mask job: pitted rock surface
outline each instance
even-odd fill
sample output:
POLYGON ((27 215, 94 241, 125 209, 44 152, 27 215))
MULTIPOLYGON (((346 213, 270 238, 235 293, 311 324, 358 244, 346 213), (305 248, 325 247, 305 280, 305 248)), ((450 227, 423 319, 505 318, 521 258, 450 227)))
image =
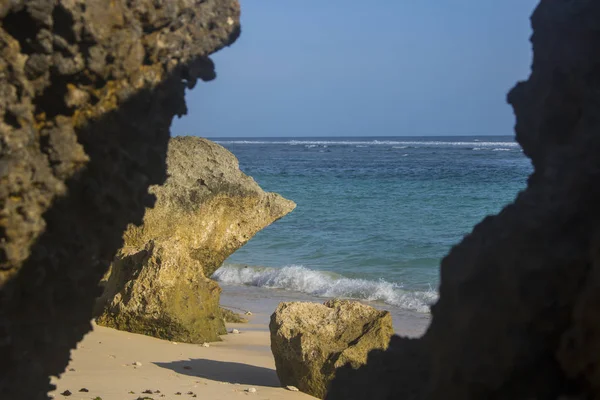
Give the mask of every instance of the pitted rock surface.
POLYGON ((99 294, 98 283, 122 243, 122 235, 129 223, 140 223, 145 209, 155 202, 147 187, 165 182, 166 173, 165 161, 172 117, 186 113, 184 90, 194 86, 198 79, 209 80, 215 77, 214 66, 208 55, 234 42, 239 33, 239 4, 234 0, 86 0, 11 0, 0 3, 0 399, 45 399, 50 388, 49 376, 62 373, 69 359, 69 352, 89 329, 94 300, 99 294))
MULTIPOLYGON (((293 210, 296 204, 274 193, 265 193, 254 180, 240 171, 237 158, 223 147, 208 140, 196 137, 177 137, 170 140, 167 162, 169 177, 163 185, 150 187, 150 191, 157 199, 153 208, 147 209, 142 226, 130 225, 124 235, 124 243, 114 261, 103 298, 104 307, 96 322, 102 325, 179 342, 200 343, 220 340, 219 335, 225 334, 224 315, 219 307, 220 287, 210 277, 223 261, 265 227, 293 210)), ((237 315, 230 311, 226 316, 233 317, 237 315)))
POLYGON ((276 371, 282 386, 290 386, 318 398, 323 398, 331 381, 335 377, 336 369, 347 364, 356 369, 365 364, 370 351, 386 349, 393 333, 392 319, 389 312, 379 310, 356 301, 340 300, 330 300, 323 304, 300 302, 285 302, 280 304, 270 320, 271 348, 275 361, 276 371))

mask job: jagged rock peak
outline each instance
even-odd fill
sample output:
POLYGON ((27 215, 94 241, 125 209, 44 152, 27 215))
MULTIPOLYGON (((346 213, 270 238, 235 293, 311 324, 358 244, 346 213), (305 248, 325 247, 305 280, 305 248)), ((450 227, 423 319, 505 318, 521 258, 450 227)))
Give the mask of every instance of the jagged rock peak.
POLYGON ((220 288, 210 277, 225 259, 262 229, 293 210, 296 204, 274 193, 265 193, 252 178, 240 171, 237 158, 223 147, 208 140, 196 137, 176 137, 171 140, 167 160, 169 177, 164 185, 151 187, 150 192, 156 196, 154 207, 147 209, 142 226, 130 225, 124 236, 125 243, 113 263, 110 277, 106 283, 106 291, 100 302, 103 307, 97 323, 106 326, 180 342, 201 343, 219 340, 219 334, 225 334, 222 311, 219 307, 220 288))

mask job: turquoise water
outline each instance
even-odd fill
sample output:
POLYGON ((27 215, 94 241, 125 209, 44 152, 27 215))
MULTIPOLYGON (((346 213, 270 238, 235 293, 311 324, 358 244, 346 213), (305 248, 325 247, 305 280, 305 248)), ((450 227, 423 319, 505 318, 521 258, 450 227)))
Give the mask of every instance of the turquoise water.
POLYGON ((377 301, 420 312, 428 312, 428 304, 436 300, 440 259, 486 215, 497 213, 524 187, 532 166, 512 137, 380 137, 382 138, 215 139, 238 157, 241 169, 253 177, 265 190, 277 192, 298 203, 295 211, 258 234, 245 246, 230 257, 214 277, 224 283, 287 289, 322 297, 346 297, 377 301))

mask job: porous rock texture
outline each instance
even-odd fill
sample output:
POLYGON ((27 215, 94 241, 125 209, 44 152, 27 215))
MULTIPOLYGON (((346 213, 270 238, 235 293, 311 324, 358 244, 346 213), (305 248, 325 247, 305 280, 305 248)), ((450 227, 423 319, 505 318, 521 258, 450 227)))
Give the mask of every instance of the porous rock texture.
POLYGON ((526 189, 498 215, 484 219, 441 263, 440 299, 432 308, 432 323, 422 339, 413 340, 394 336, 387 351, 376 351, 370 355, 367 365, 357 370, 347 366, 339 370, 326 399, 433 399, 437 400, 504 399, 600 399, 600 48, 600 2, 583 0, 543 0, 532 15, 534 57, 531 75, 527 81, 519 83, 507 97, 516 114, 516 137, 535 168, 526 189))
POLYGON ((220 340, 219 335, 225 334, 224 315, 219 307, 220 287, 210 277, 230 255, 262 229, 293 210, 296 204, 274 193, 265 193, 253 179, 240 171, 237 158, 223 147, 208 140, 196 137, 177 137, 170 140, 167 161, 169 177, 163 185, 150 187, 150 192, 156 196, 154 207, 147 209, 142 226, 130 225, 124 235, 123 248, 117 253, 103 297, 106 304, 97 322, 101 325, 179 342, 200 343, 220 340))
POLYGON ((390 313, 353 301, 331 300, 323 304, 300 302, 285 302, 280 304, 270 320, 271 346, 275 361, 277 374, 282 386, 293 386, 304 392, 323 399, 330 381, 334 378, 336 369, 347 364, 355 369, 366 363, 368 353, 374 349, 386 349, 393 332, 392 319, 390 313))
POLYGON ((150 185, 162 184, 166 177, 165 161, 172 117, 186 113, 184 90, 194 86, 198 78, 208 80, 215 78, 214 66, 208 55, 233 42, 239 34, 239 4, 234 0, 2 0, 0 4, 0 399, 45 399, 50 388, 49 377, 63 373, 69 359, 70 351, 91 327, 90 320, 95 298, 99 295, 98 283, 122 243, 122 236, 128 224, 141 222, 144 210, 155 201, 147 190, 150 185))

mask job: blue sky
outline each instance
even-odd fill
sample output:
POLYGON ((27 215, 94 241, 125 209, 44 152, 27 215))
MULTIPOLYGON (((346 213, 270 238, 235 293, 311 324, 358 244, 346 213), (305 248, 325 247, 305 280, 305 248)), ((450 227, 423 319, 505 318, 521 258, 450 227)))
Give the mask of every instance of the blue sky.
POLYGON ((212 56, 217 68, 217 80, 198 84, 187 96, 189 115, 173 122, 172 133, 212 137, 327 136, 509 135, 513 133, 514 116, 505 100, 507 92, 516 82, 527 78, 531 62, 530 27, 529 18, 538 0, 375 0, 371 1, 339 0, 242 0, 242 35, 234 45, 212 56))

